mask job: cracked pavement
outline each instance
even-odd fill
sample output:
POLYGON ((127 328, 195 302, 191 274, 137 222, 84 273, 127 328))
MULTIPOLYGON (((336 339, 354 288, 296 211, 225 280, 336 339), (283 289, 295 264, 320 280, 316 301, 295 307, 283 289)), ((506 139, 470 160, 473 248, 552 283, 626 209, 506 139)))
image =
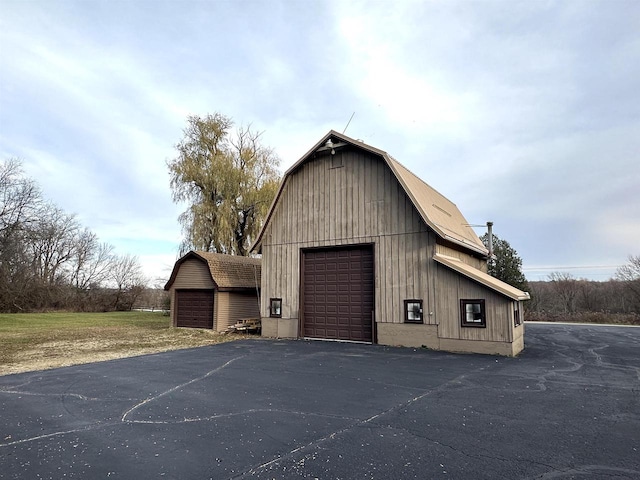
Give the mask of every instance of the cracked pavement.
POLYGON ((166 478, 231 479, 254 478, 382 479, 437 478, 468 479, 640 479, 640 328, 527 323, 526 348, 519 358, 451 354, 426 350, 328 342, 250 340, 57 369, 0 377, 0 478, 166 478))

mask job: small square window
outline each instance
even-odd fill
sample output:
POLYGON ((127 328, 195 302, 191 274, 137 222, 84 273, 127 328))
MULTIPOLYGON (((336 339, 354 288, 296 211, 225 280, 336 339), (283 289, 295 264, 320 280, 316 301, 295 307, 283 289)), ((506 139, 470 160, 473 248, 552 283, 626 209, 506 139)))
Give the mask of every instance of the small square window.
POLYGON ((280 298, 271 298, 270 301, 270 317, 282 317, 282 299, 280 298))
POLYGON ((483 328, 486 327, 485 306, 485 300, 481 299, 476 300, 460 300, 461 308, 461 325, 464 327, 479 327, 483 328))
POLYGON ((423 317, 422 300, 413 299, 404 301, 405 309, 405 323, 423 323, 423 317))

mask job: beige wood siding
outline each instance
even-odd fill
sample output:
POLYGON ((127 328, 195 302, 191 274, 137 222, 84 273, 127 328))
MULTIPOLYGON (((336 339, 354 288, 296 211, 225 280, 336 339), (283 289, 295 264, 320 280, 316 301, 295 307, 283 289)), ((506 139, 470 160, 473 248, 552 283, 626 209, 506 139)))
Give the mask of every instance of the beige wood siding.
POLYGON ((472 255, 460 251, 454 248, 437 243, 435 248, 437 253, 448 256, 460 259, 464 263, 482 271, 486 273, 487 271, 487 264, 486 260, 481 259, 472 255))
POLYGON ((204 262, 194 259, 190 259, 185 261, 181 264, 172 288, 177 289, 197 288, 210 289, 215 287, 211 277, 208 266, 204 262))
POLYGON ((223 330, 227 327, 227 322, 225 316, 228 309, 228 292, 223 292, 215 291, 214 304, 214 318, 213 329, 218 332, 223 330))
POLYGON ((443 266, 437 265, 436 308, 436 319, 439 324, 439 337, 466 340, 479 340, 505 342, 511 342, 513 338, 513 301, 443 266), (486 328, 466 327, 461 327, 460 299, 485 299, 486 328))
POLYGON ((375 291, 376 321, 398 323, 404 322, 404 299, 423 299, 425 323, 434 323, 435 319, 427 314, 434 309, 434 284, 430 280, 436 264, 431 260, 435 247, 435 235, 429 231, 411 202, 383 160, 367 151, 346 150, 335 153, 342 156, 343 167, 332 168, 330 154, 321 155, 303 164, 298 171, 289 176, 281 192, 281 196, 263 236, 262 294, 261 315, 268 318, 270 298, 283 298, 282 318, 299 318, 300 250, 304 248, 358 244, 373 244, 376 268, 375 291))
POLYGON ((258 306, 258 299, 256 294, 249 293, 223 292, 218 291, 216 294, 216 303, 214 304, 215 314, 215 320, 214 327, 216 331, 223 331, 229 326, 234 324, 242 319, 253 318, 260 318, 260 312, 258 306))

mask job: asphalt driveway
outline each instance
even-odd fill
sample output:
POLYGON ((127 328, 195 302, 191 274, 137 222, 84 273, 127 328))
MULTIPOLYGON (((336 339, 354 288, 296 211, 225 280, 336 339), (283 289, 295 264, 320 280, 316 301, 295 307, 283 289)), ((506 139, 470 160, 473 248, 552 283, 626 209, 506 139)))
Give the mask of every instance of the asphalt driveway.
POLYGON ((59 369, 0 377, 0 478, 125 478, 225 479, 238 478, 397 479, 409 478, 496 479, 640 478, 640 328, 526 324, 526 351, 518 358, 450 354, 425 350, 324 342, 251 340, 59 369))

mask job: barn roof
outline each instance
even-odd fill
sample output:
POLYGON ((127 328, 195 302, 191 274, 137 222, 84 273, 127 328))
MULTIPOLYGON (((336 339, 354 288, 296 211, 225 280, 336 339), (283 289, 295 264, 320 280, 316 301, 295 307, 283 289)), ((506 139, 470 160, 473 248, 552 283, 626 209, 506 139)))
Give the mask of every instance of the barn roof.
POLYGON ((280 187, 267 215, 266 220, 253 246, 251 251, 260 251, 263 234, 278 201, 287 179, 318 151, 330 148, 325 146, 326 142, 331 139, 337 147, 351 145, 380 156, 385 161, 416 208, 424 222, 439 236, 443 239, 459 245, 482 255, 488 255, 488 251, 459 210, 456 205, 405 167, 386 152, 332 130, 327 134, 290 168, 286 171, 280 187))
POLYGON ((169 289, 175 280, 181 264, 190 259, 195 259, 205 263, 208 267, 212 280, 218 289, 238 289, 255 288, 260 286, 261 278, 261 259, 241 256, 199 251, 190 251, 178 260, 174 266, 171 276, 165 287, 165 291, 169 289))
POLYGON ((460 259, 436 253, 433 258, 437 262, 448 267, 457 272, 483 285, 512 299, 520 301, 530 299, 529 293, 520 290, 492 276, 461 261, 460 259))

